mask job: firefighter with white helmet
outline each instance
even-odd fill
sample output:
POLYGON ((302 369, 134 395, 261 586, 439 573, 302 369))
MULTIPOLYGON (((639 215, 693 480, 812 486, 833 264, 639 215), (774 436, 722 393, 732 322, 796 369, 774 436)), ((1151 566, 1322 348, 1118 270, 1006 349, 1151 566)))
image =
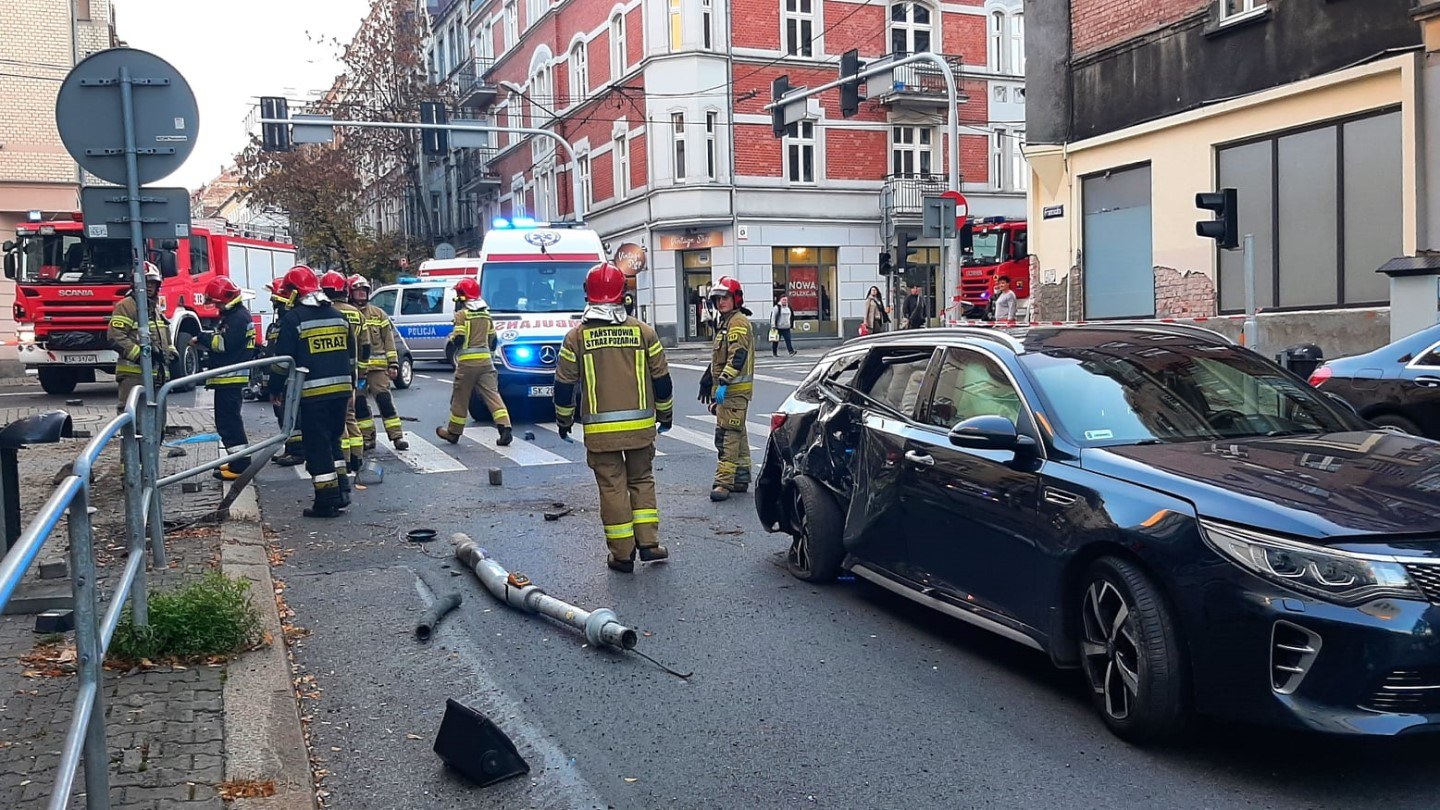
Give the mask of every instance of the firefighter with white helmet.
POLYGON ((457 281, 454 292, 456 307, 454 327, 448 342, 455 345, 453 353, 456 368, 448 424, 435 429, 438 437, 452 444, 458 443, 466 423, 472 392, 481 395, 499 433, 496 444, 507 447, 513 440, 510 416, 498 389, 498 375, 491 359, 497 340, 488 306, 482 297, 479 282, 472 276, 457 281))
POLYGON ((747 491, 751 478, 751 461, 746 425, 748 406, 752 395, 755 357, 753 327, 748 317, 751 313, 744 305, 744 290, 738 280, 723 275, 713 287, 709 296, 719 314, 711 363, 702 376, 699 400, 707 404, 717 420, 715 438, 719 458, 710 499, 717 502, 727 500, 732 492, 741 493, 747 491))
MULTIPOLYGON (((115 373, 119 389, 119 410, 123 410, 131 391, 142 383, 140 359, 142 351, 139 327, 139 306, 133 288, 131 293, 117 302, 110 317, 107 333, 107 341, 119 355, 115 373)), ((158 299, 163 277, 158 267, 149 261, 144 264, 145 294, 151 313, 149 318, 150 348, 157 387, 163 377, 167 364, 178 356, 171 342, 169 324, 163 315, 158 299)))
POLYGON ((367 397, 374 396, 387 435, 396 449, 406 450, 410 447, 404 436, 403 426, 391 393, 391 383, 399 374, 399 355, 395 344, 392 324, 384 310, 369 304, 371 284, 363 275, 355 274, 348 278, 351 304, 362 312, 360 375, 366 382, 365 386, 357 391, 355 406, 364 449, 368 451, 375 446, 376 428, 367 397))
POLYGON ((607 567, 620 572, 633 573, 635 556, 646 563, 668 559, 668 550, 659 543, 659 518, 653 470, 657 430, 666 431, 673 423, 672 385, 664 350, 654 329, 630 316, 625 309, 625 275, 615 264, 603 263, 591 268, 583 284, 587 303, 581 323, 566 334, 558 356, 553 399, 560 436, 566 439, 576 419, 576 396, 588 459, 597 481, 604 534, 609 551, 607 567))

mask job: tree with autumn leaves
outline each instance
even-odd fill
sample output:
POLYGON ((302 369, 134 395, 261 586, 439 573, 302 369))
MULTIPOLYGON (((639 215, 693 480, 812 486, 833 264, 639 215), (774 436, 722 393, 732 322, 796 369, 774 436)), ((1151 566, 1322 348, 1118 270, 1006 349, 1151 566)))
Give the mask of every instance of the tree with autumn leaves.
MULTIPOLYGON (((400 258, 418 259, 430 255, 435 241, 429 191, 425 183, 428 171, 417 130, 339 127, 333 144, 297 146, 293 152, 263 153, 256 138, 237 159, 243 189, 257 204, 277 206, 288 212, 304 256, 313 263, 387 279, 393 276, 400 258), (369 206, 379 201, 392 203, 394 208, 414 207, 414 216, 404 218, 414 223, 419 232, 377 233, 365 224, 372 218, 369 206)), ((330 42, 341 50, 344 71, 330 91, 307 111, 328 114, 338 120, 415 122, 422 101, 450 102, 444 88, 432 85, 427 74, 424 48, 427 20, 414 0, 372 0, 370 11, 349 43, 330 42)))

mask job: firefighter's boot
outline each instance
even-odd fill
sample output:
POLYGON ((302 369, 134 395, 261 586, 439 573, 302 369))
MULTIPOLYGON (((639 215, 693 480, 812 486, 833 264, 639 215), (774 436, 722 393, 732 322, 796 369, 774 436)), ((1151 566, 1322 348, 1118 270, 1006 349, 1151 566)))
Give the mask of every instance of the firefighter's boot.
POLYGON ((498 426, 499 435, 496 441, 497 446, 507 446, 511 444, 513 440, 513 432, 511 426, 505 425, 498 426))

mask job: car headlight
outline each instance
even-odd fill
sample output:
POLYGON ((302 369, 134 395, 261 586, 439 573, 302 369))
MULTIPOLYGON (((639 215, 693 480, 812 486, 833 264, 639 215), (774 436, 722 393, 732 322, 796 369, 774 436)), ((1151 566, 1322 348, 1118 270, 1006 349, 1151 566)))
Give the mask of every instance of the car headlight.
POLYGON ((1228 559, 1255 574, 1288 588, 1328 601, 1347 605, 1360 604, 1382 596, 1389 596, 1421 600, 1426 599, 1397 559, 1380 555, 1365 555, 1285 540, 1252 530, 1202 519, 1200 523, 1202 535, 1209 545, 1228 559))

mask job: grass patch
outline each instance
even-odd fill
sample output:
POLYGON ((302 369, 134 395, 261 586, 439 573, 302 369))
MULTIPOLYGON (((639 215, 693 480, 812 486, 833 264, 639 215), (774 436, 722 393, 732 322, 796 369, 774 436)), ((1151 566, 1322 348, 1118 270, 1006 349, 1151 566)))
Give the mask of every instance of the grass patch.
POLYGON ((250 584, 247 580, 230 578, 217 571, 211 571, 196 581, 171 590, 151 593, 149 600, 149 624, 145 627, 136 627, 130 606, 125 608, 110 647, 110 657, 132 661, 144 659, 209 657, 234 655, 255 646, 262 639, 261 618, 249 599, 250 584))

